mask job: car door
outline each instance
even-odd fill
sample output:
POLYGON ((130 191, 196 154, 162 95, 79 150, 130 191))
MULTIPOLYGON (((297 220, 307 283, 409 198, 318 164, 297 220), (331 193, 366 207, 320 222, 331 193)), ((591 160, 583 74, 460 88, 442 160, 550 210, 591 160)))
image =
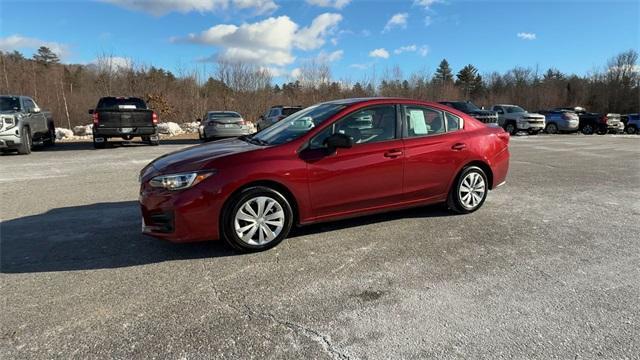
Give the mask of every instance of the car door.
POLYGON ((326 217, 345 215, 350 213, 375 209, 399 202, 402 196, 403 172, 403 143, 400 136, 400 127, 397 114, 398 109, 395 104, 372 106, 357 110, 336 121, 311 139, 308 149, 301 154, 307 164, 309 191, 314 217, 318 219, 326 217), (353 141, 352 148, 341 148, 332 153, 323 147, 324 140, 332 134, 340 132, 349 135, 353 141))
POLYGON ((404 105, 402 111, 404 122, 404 192, 406 201, 421 201, 430 200, 445 196, 448 192, 450 183, 456 172, 463 164, 467 156, 467 147, 463 119, 444 110, 418 105, 404 105))
POLYGON ((25 110, 28 121, 32 135, 39 133, 44 133, 47 129, 46 118, 41 111, 35 112, 34 110, 38 107, 33 100, 25 97, 23 100, 23 107, 25 110))

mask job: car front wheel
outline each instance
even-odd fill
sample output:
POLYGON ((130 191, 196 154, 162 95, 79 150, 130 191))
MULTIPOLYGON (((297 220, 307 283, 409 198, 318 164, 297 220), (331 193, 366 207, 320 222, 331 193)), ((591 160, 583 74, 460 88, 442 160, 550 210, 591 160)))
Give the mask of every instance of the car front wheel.
POLYGON ((550 123, 546 125, 546 130, 545 130, 547 134, 557 134, 558 132, 558 128, 556 124, 554 123, 550 123))
POLYGON ((509 134, 513 136, 516 135, 517 131, 517 127, 516 126, 514 123, 510 122, 505 125, 505 131, 509 133, 509 134))
POLYGON ((474 212, 482 206, 488 193, 488 180, 486 174, 481 168, 474 166, 470 166, 463 169, 453 185, 449 194, 447 204, 450 210, 454 212, 464 214, 474 212))
POLYGON ((293 222, 293 212, 288 200, 282 194, 268 187, 256 186, 244 190, 231 199, 223 214, 222 227, 224 237, 228 244, 239 251, 250 252, 261 251, 274 247, 286 237, 291 229, 293 222))

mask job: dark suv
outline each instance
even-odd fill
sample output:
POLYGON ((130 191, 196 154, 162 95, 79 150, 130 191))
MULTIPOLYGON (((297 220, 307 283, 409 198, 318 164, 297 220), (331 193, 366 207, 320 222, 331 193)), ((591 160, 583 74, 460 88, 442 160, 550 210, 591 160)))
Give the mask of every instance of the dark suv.
POLYGON ((257 130, 259 131, 270 126, 279 121, 301 110, 303 108, 300 106, 286 106, 278 105, 276 106, 272 106, 266 114, 261 116, 257 123, 257 130))
POLYGON ((441 101, 438 103, 448 106, 465 113, 484 123, 498 123, 498 115, 495 111, 485 110, 480 108, 470 101, 441 101))

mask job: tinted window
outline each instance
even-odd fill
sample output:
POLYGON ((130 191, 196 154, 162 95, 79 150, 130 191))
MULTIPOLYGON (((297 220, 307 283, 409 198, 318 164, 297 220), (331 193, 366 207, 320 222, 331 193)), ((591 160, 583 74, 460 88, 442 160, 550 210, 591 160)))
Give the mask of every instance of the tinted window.
POLYGON ((447 122, 447 131, 451 132, 452 131, 460 130, 463 126, 461 118, 452 114, 445 112, 445 114, 447 122))
POLYGON ((288 116, 292 114, 296 113, 296 112, 301 110, 301 108, 285 108, 282 110, 282 114, 286 116, 288 116))
POLYGON ((20 102, 18 97, 0 97, 0 111, 4 111, 19 110, 20 108, 20 102))
POLYGON ((136 98, 116 98, 113 97, 109 98, 103 98, 100 100, 97 108, 104 109, 146 109, 146 104, 142 99, 136 98))
POLYGON ((378 142, 392 140, 396 138, 396 128, 397 126, 395 105, 383 105, 364 109, 348 115, 334 123, 312 139, 310 147, 315 148, 323 147, 326 138, 335 133, 342 133, 350 136, 354 144, 361 144, 378 142))
POLYGON ((271 109, 269 115, 267 116, 271 117, 276 116, 279 114, 279 109, 275 108, 273 109, 271 109))
POLYGON ((444 133, 446 130, 444 122, 444 115, 442 111, 424 107, 410 106, 405 106, 405 113, 407 125, 407 133, 409 137, 414 137, 444 133))

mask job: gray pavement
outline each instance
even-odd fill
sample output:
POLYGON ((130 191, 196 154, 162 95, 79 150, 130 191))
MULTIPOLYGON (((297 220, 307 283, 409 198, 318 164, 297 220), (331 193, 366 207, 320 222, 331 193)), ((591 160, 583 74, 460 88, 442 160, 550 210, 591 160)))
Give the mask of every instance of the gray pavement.
POLYGON ((507 184, 491 193, 483 209, 471 215, 453 216, 435 206, 301 228, 276 248, 260 254, 236 255, 220 242, 174 245, 139 235, 140 225, 137 204, 137 172, 158 155, 190 145, 186 139, 157 147, 130 145, 95 151, 86 143, 69 143, 25 156, 0 156, 0 263, 1 269, 0 358, 159 358, 182 359, 221 358, 358 359, 465 358, 611 359, 640 358, 640 136, 542 136, 512 138, 512 162, 507 184))

